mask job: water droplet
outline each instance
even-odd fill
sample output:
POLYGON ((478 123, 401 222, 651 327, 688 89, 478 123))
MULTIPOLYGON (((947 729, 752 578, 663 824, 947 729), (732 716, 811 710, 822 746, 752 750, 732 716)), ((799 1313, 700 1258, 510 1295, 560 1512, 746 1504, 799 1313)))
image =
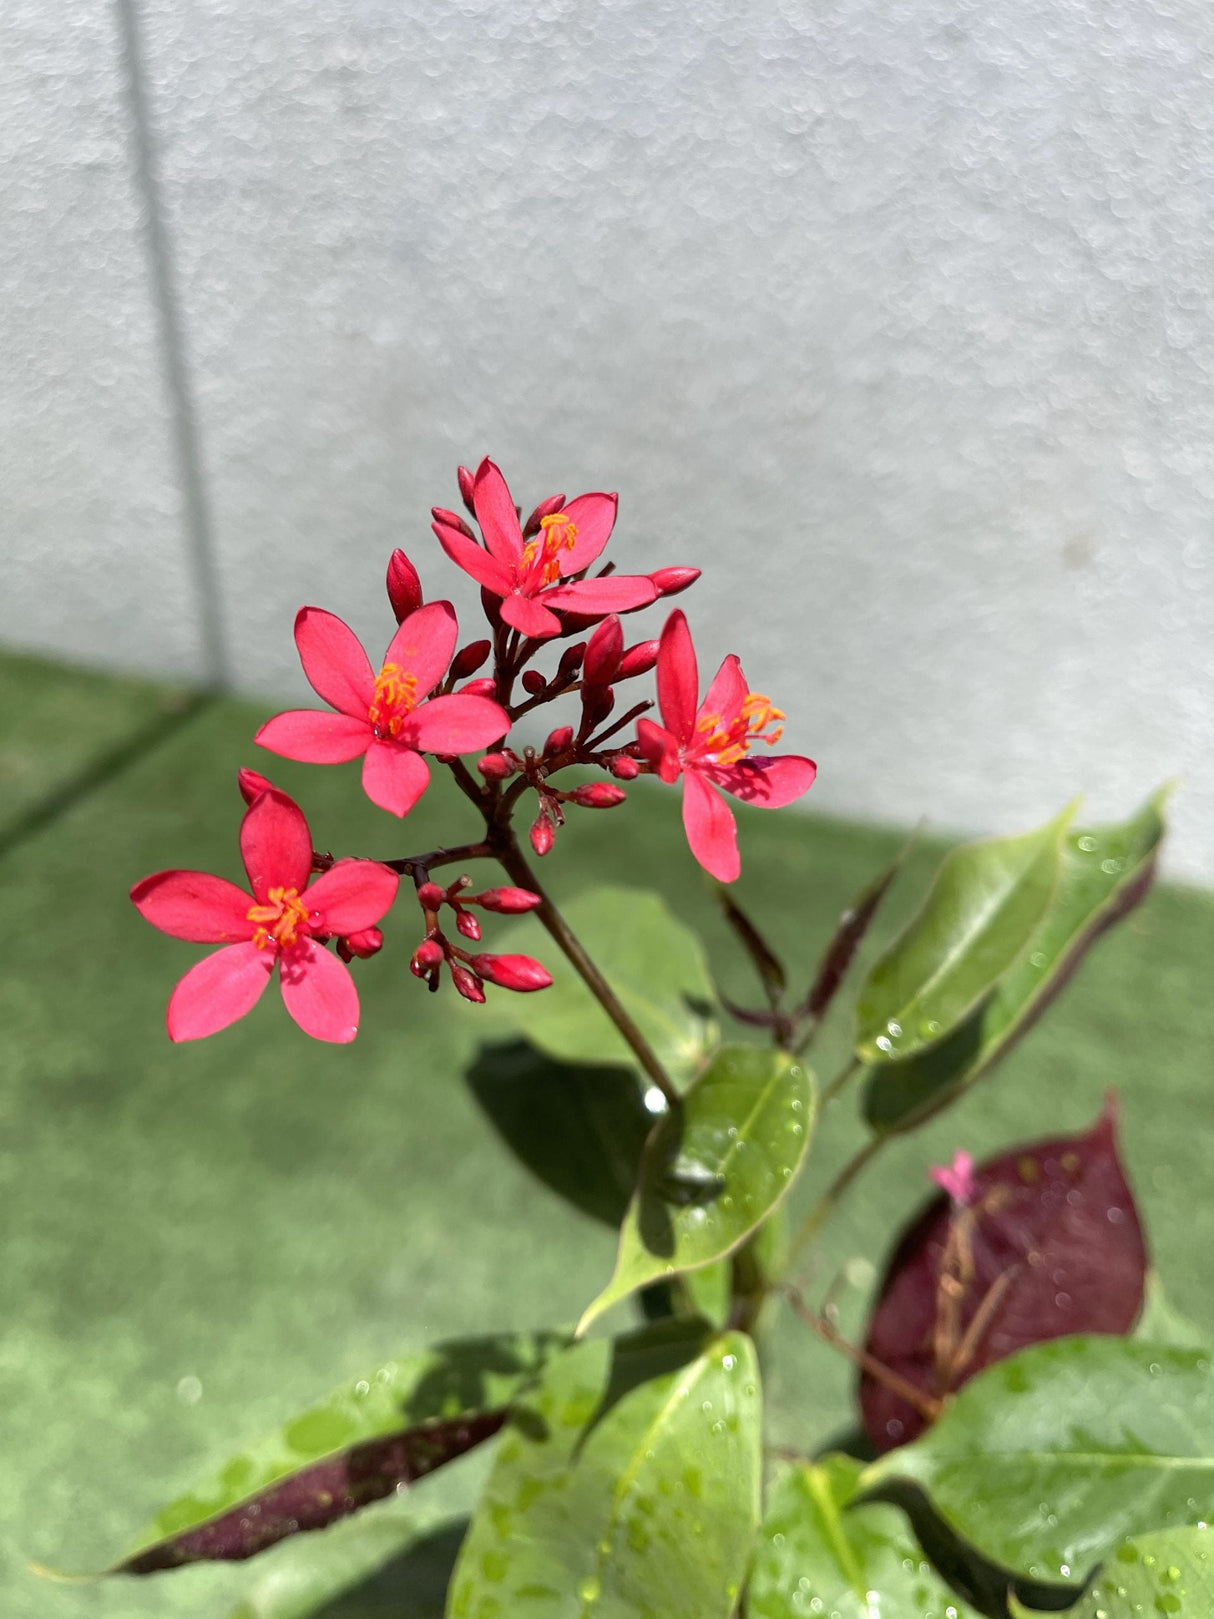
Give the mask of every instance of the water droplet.
POLYGON ((896 1020, 890 1019, 887 1024, 888 1034, 895 1039, 900 1038, 903 1032, 902 1027, 896 1020))
POLYGON ((665 1098, 661 1090, 655 1086, 650 1086, 643 1095, 643 1104, 646 1110, 652 1114, 658 1114, 664 1112, 666 1108, 665 1098))
POLYGON ((200 1379, 192 1375, 186 1375, 179 1380, 175 1390, 177 1399, 183 1404, 192 1406, 198 1403, 202 1396, 203 1389, 200 1379))
POLYGON ((1035 951, 1030 954, 1029 959, 1030 965, 1037 970, 1043 969, 1047 966, 1049 958, 1045 952, 1035 951))
POLYGON ((364 1397, 370 1393, 370 1384, 366 1379, 357 1381, 354 1387, 354 1394, 358 1397, 364 1397))
POLYGON ((587 1603, 596 1601, 601 1593, 601 1585, 599 1579, 594 1576, 589 1576, 581 1581, 578 1587, 578 1595, 581 1601, 587 1603))
POLYGON ((1097 839, 1089 835, 1083 835, 1078 838, 1077 843, 1080 850, 1089 853, 1094 851, 1097 847, 1097 839))
POLYGON ((737 1364, 737 1357, 731 1354, 725 1354, 722 1359, 722 1366, 724 1370, 729 1371, 733 1370, 737 1364))
POLYGON ((878 1049, 887 1054, 893 1050, 893 1042, 886 1036, 882 1035, 877 1038, 875 1043, 878 1049))

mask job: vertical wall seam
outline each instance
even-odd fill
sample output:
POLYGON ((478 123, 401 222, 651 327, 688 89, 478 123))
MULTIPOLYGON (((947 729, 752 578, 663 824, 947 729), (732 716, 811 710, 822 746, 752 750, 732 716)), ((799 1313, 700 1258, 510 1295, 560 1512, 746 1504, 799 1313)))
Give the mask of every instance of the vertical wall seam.
POLYGON ((143 208, 151 285, 156 310, 161 361, 173 425, 174 448, 183 504, 185 534, 198 600, 206 682, 212 689, 230 689, 232 676, 210 499, 202 460, 199 430, 172 247, 163 212, 154 127, 146 81, 137 0, 115 0, 130 116, 135 179, 143 208))

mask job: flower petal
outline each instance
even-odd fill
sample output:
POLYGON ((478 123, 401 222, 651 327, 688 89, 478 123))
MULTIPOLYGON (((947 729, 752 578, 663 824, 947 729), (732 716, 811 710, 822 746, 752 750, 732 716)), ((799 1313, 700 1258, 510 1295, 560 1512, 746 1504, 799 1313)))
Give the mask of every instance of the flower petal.
POLYGON ((369 799, 378 806, 399 817, 406 815, 421 797, 429 783, 430 775, 429 768, 417 752, 398 743, 373 740, 367 751, 362 774, 362 785, 369 799))
POLYGON ((365 718, 374 697, 374 676, 366 652, 352 630, 335 614, 313 607, 304 607, 297 614, 294 633, 305 675, 318 695, 341 713, 365 718))
POLYGON ((656 671, 656 682, 660 710, 665 727, 682 743, 688 743, 695 731, 698 691, 698 668, 694 648, 685 616, 680 610, 675 610, 668 618, 661 634, 656 671))
POLYGON ((679 758, 677 741, 669 731, 644 718, 640 718, 637 723, 637 741, 644 756, 663 781, 672 783, 677 780, 682 768, 679 758))
POLYGON ((514 594, 507 594, 502 604, 501 617, 512 627, 532 639, 543 639, 559 633, 562 627, 559 619, 545 607, 530 597, 514 594))
POLYGON ((201 872, 171 870, 148 876, 131 889, 131 898, 142 916, 154 926, 171 936, 196 942, 223 943, 252 938, 255 926, 247 917, 253 897, 221 877, 201 872))
POLYGON ((501 471, 486 457, 477 469, 473 489, 473 506, 490 553, 501 562, 511 566, 518 560, 523 548, 519 519, 509 490, 501 471))
POLYGON ((284 757, 299 761, 320 764, 343 763, 362 755, 372 738, 373 732, 368 719, 358 720, 350 716, 311 710, 295 710, 279 714, 260 728, 254 739, 257 744, 284 757))
POLYGON ((291 951, 283 954, 280 961, 280 980, 283 999, 288 1013, 301 1029, 313 1038, 334 1043, 350 1043, 357 1033, 359 1017, 358 995, 351 974, 338 959, 312 940, 304 939, 291 951))
POLYGON ((513 587, 514 570, 491 555, 480 546, 452 527, 436 520, 432 527, 443 549, 451 560, 480 584, 499 595, 504 595, 513 587))
POLYGON ((341 859, 308 888, 305 898, 310 914, 320 913, 316 929, 325 933, 346 935, 369 928, 381 919, 395 901, 400 877, 388 867, 376 861, 364 859, 341 859))
POLYGON ((455 694, 435 698, 418 707, 410 716, 403 734, 411 745, 427 752, 445 754, 461 754, 484 748, 504 737, 510 728, 510 718, 499 704, 485 696, 455 694))
POLYGON ((231 945, 210 955, 196 965, 179 981, 169 1001, 166 1018, 169 1037, 176 1042, 202 1038, 223 1029, 243 1016, 254 1006, 266 987, 275 958, 274 951, 260 949, 250 941, 231 945))
POLYGON ((750 757, 729 768, 708 768, 705 773, 724 790, 749 803, 772 809, 783 807, 803 795, 812 785, 816 775, 816 764, 803 756, 750 757))
POLYGON ((424 699, 445 675, 455 649, 458 627, 454 609, 449 602, 437 601, 424 606, 403 620, 385 652, 384 665, 393 664, 416 679, 416 700, 424 699))
POLYGON ((740 857, 738 852, 734 817, 721 797, 695 769, 688 769, 684 776, 683 821, 691 851, 703 868, 723 883, 733 882, 740 874, 740 857))
POLYGON ((728 721, 737 715, 749 692, 739 659, 733 654, 725 658, 710 685, 699 710, 700 715, 713 715, 728 721))
POLYGON ((650 604, 656 599, 657 591, 648 576, 610 575, 606 577, 555 585, 543 593, 545 602, 561 609, 582 614, 604 614, 631 611, 650 604))
POLYGON ((271 887, 304 889, 311 871, 312 857, 311 835, 303 811, 284 793, 275 790, 262 793, 245 813, 240 830, 241 853, 254 895, 258 901, 264 901, 271 887))
POLYGON ((565 513, 577 528, 577 538, 571 551, 559 553, 561 574, 569 575, 582 571, 594 562, 607 544, 616 520, 618 501, 617 493, 594 493, 579 495, 564 508, 565 513))

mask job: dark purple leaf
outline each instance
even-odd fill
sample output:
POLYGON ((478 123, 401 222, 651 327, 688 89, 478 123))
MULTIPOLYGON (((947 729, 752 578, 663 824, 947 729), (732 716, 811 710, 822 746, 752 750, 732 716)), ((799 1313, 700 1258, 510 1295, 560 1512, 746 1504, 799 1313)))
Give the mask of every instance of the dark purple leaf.
POLYGON ((840 987, 877 912, 914 842, 913 836, 900 851, 893 861, 863 892, 854 904, 842 914, 835 933, 821 959, 816 976, 800 1012, 801 1016, 819 1020, 824 1016, 840 987))
POLYGON ((726 917, 754 965, 770 1004, 774 1010, 786 985, 786 975, 782 963, 754 924, 727 889, 720 887, 717 893, 726 917))
MULTIPOLYGON (((1115 1105, 1111 1099, 1091 1130, 1084 1135, 1054 1138, 1014 1149, 980 1166, 975 1172, 971 1206, 957 1209, 944 1194, 933 1198, 899 1240, 880 1289, 864 1347, 868 1355, 933 1401, 943 1399, 980 1370, 1032 1344, 1071 1334, 1126 1334, 1142 1307, 1147 1259, 1139 1217, 1117 1153, 1115 1105)), ((912 1439, 927 1425, 928 1417, 867 1372, 858 1386, 862 1420, 871 1442, 882 1452, 912 1439)))

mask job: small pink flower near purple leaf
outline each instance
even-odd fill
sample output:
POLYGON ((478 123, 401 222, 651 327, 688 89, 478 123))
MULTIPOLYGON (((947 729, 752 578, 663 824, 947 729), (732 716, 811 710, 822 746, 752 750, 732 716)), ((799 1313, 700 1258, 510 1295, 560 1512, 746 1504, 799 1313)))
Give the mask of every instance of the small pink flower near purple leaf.
POLYGON ((962 1208, 972 1205, 976 1198, 976 1185, 974 1177, 974 1160, 967 1151, 957 1150, 951 1166, 934 1166, 929 1171, 929 1178, 938 1187, 945 1192, 955 1207, 962 1208))

